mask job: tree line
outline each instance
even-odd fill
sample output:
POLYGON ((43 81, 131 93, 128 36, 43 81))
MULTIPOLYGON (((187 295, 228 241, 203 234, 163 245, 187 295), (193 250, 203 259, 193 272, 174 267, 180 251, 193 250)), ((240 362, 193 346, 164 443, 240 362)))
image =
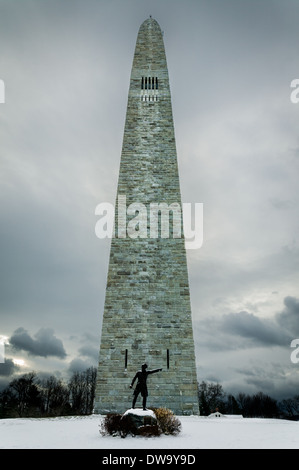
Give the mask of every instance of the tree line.
POLYGON ((95 393, 96 375, 96 368, 91 367, 82 372, 74 372, 69 381, 66 382, 53 376, 44 379, 40 379, 35 372, 28 373, 18 378, 13 379, 5 389, 0 392, 0 418, 25 417, 45 417, 75 415, 87 415, 92 413, 95 393))
POLYGON ((202 381, 198 386, 198 393, 200 414, 206 416, 216 411, 216 410, 223 414, 240 415, 244 417, 282 418, 289 419, 299 419, 299 395, 279 401, 262 392, 252 394, 238 393, 235 397, 234 395, 225 393, 221 384, 202 381))
MULTIPOLYGON (((30 372, 12 380, 6 388, 0 392, 0 418, 31 417, 47 417, 79 415, 92 415, 95 393, 97 369, 93 366, 82 372, 74 372, 69 381, 66 382, 52 375, 41 380, 35 372, 30 372)), ((200 415, 206 416, 218 410, 221 414, 242 415, 246 417, 282 418, 291 419, 299 419, 299 395, 283 400, 279 402, 268 395, 260 392, 251 395, 243 393, 235 395, 225 393, 221 384, 202 381, 198 386, 198 394, 200 415)))

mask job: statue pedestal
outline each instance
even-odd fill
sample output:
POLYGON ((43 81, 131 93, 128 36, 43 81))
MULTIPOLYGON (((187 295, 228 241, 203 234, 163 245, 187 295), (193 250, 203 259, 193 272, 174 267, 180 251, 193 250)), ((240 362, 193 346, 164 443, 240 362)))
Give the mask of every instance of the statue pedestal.
POLYGON ((128 418, 136 428, 137 429, 143 426, 150 425, 157 425, 157 419, 155 413, 151 410, 144 410, 141 408, 131 408, 126 411, 123 415, 124 416, 122 417, 127 416, 128 418))

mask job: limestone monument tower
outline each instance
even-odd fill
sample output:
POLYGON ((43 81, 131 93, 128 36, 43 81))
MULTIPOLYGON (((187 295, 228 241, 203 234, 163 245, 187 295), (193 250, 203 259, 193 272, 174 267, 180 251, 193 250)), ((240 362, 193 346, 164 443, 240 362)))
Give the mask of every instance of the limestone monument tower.
POLYGON ((180 189, 168 72, 162 32, 157 21, 150 17, 141 24, 138 34, 131 73, 115 210, 115 229, 111 244, 103 319, 94 411, 100 414, 111 412, 122 413, 131 407, 132 399, 131 380, 143 363, 147 363, 149 369, 162 368, 161 372, 151 375, 148 381, 149 396, 147 406, 170 408, 176 414, 198 414, 197 380, 188 277, 182 217, 180 189))

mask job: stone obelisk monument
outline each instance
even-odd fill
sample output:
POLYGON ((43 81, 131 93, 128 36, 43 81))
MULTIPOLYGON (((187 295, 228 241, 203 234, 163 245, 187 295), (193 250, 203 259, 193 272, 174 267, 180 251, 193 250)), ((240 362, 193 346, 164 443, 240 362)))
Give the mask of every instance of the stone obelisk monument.
POLYGON ((197 380, 186 255, 183 233, 182 210, 170 210, 167 214, 167 207, 181 208, 181 199, 168 72, 162 32, 157 21, 150 17, 140 27, 137 39, 131 74, 115 211, 115 234, 112 238, 102 328, 94 412, 101 414, 112 412, 122 413, 132 405, 131 380, 143 363, 147 363, 149 369, 162 368, 162 372, 149 376, 147 407, 168 407, 176 414, 198 414, 197 380), (167 233, 167 220, 169 224, 169 237, 167 233), (149 210, 158 206, 159 210, 149 210))

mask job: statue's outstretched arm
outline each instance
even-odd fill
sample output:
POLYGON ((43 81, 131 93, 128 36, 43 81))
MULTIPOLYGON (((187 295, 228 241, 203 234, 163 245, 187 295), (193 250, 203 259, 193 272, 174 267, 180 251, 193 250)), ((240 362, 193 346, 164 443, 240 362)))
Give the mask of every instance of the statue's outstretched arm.
POLYGON ((162 371, 162 368, 158 368, 160 369, 155 369, 148 371, 148 374, 152 374, 157 372, 162 371))

